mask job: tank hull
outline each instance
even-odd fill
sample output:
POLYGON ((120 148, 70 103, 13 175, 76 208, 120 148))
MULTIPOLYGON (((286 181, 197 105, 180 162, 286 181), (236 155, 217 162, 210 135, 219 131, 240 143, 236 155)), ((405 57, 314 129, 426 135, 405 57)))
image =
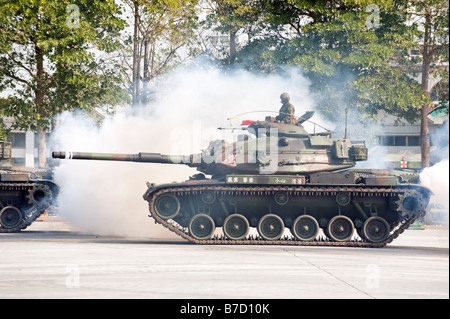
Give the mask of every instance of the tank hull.
POLYGON ((49 170, 23 167, 13 167, 8 164, 3 165, 3 161, 7 162, 11 160, 12 150, 12 143, 8 142, 0 141, 0 233, 17 232, 26 228, 30 225, 42 214, 48 209, 57 196, 60 188, 50 179, 52 174, 49 170))
POLYGON ((143 198, 149 202, 150 215, 158 222, 181 237, 195 243, 204 244, 266 244, 348 246, 369 247, 383 247, 389 243, 418 218, 424 215, 431 193, 427 188, 413 184, 399 184, 399 177, 383 171, 376 177, 375 171, 349 171, 319 176, 295 176, 228 175, 224 181, 214 180, 189 181, 182 183, 169 184, 149 187, 143 198), (342 174, 353 175, 354 179, 346 184, 342 183, 342 174), (363 184, 354 182, 360 180, 362 175, 366 176, 363 184), (248 235, 251 229, 255 229, 258 235, 248 235))
POLYGON ((25 229, 29 226, 50 207, 58 194, 59 188, 53 181, 44 179, 32 179, 29 174, 12 172, 0 172, 0 233, 7 233, 18 232, 25 229))

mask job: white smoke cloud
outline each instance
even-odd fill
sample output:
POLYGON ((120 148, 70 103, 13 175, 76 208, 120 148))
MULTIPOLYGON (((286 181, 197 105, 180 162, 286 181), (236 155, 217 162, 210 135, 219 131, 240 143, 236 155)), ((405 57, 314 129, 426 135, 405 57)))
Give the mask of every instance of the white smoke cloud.
MULTIPOLYGON (((450 207, 449 200, 449 143, 449 122, 448 119, 443 122, 443 125, 433 131, 431 135, 431 143, 435 146, 430 154, 430 159, 433 161, 438 163, 423 170, 420 175, 421 184, 431 189, 434 194, 430 201, 443 206, 448 213, 450 207)), ((448 222, 448 215, 446 221, 448 222)))
POLYGON ((449 202, 449 160, 448 158, 430 167, 424 169, 420 175, 421 184, 431 189, 434 194, 435 195, 431 198, 435 201, 445 206, 447 210, 450 208, 449 202))
MULTIPOLYGON (((55 145, 62 151, 76 151, 122 153, 152 152, 170 154, 187 154, 199 152, 201 148, 206 148, 210 140, 218 138, 218 132, 229 134, 229 131, 217 131, 218 126, 230 127, 230 123, 225 119, 240 113, 260 110, 277 112, 281 106, 279 97, 282 92, 289 92, 298 116, 313 109, 314 102, 308 89, 309 84, 298 69, 287 70, 284 75, 258 76, 242 70, 225 73, 219 69, 213 67, 205 69, 190 67, 176 70, 163 78, 154 87, 156 100, 138 112, 128 110, 105 120, 99 128, 92 120, 75 114, 65 113, 60 116, 60 124, 54 134, 55 145)), ((157 238, 174 236, 160 225, 155 226, 152 219, 148 217, 148 203, 141 198, 146 189, 146 181, 159 184, 184 181, 191 175, 197 173, 194 169, 181 165, 62 160, 55 172, 55 180, 61 187, 59 201, 61 214, 84 231, 101 235, 131 236, 157 238)), ((239 126, 241 120, 263 120, 266 115, 274 116, 277 114, 252 113, 233 120, 232 126, 239 126)), ((316 116, 313 120, 324 126, 330 125, 321 121, 316 116)), ((305 129, 312 131, 311 126, 305 129)))

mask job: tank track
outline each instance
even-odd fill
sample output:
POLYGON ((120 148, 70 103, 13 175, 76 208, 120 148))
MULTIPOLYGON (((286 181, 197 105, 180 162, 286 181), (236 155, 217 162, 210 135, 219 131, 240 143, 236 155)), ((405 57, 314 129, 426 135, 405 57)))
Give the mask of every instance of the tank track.
MULTIPOLYGON (((29 226, 46 211, 49 207, 51 202, 51 197, 50 200, 46 200, 40 203, 36 203, 29 208, 26 212, 21 211, 25 215, 23 219, 20 224, 13 228, 5 228, 0 225, 0 233, 12 233, 19 232, 25 229, 29 226)), ((24 191, 28 191, 32 189, 36 184, 24 183, 2 183, 0 186, 0 191, 4 191, 13 190, 15 191, 19 190, 24 191)))
POLYGON ((210 239, 204 240, 199 240, 191 236, 186 227, 183 227, 173 220, 164 220, 155 213, 155 201, 160 195, 168 193, 188 195, 206 191, 213 191, 229 195, 240 194, 271 194, 279 191, 294 192, 300 192, 304 194, 325 195, 335 195, 339 192, 350 192, 354 195, 363 196, 393 196, 397 195, 401 198, 406 192, 410 195, 416 192, 419 196, 419 192, 409 187, 394 188, 386 187, 341 187, 304 186, 288 187, 278 186, 260 187, 238 186, 231 186, 223 185, 209 186, 166 187, 155 191, 148 200, 149 204, 150 215, 155 221, 182 238, 196 244, 209 245, 281 245, 304 246, 327 246, 350 247, 362 247, 379 248, 384 247, 395 239, 401 234, 413 223, 421 216, 425 215, 425 208, 427 203, 423 203, 424 207, 423 211, 411 218, 405 218, 398 223, 384 241, 379 243, 372 243, 362 239, 354 239, 344 242, 337 242, 325 237, 320 236, 312 241, 302 241, 295 238, 286 236, 278 240, 271 241, 263 239, 259 236, 248 236, 241 240, 231 240, 222 235, 220 238, 216 235, 210 239))

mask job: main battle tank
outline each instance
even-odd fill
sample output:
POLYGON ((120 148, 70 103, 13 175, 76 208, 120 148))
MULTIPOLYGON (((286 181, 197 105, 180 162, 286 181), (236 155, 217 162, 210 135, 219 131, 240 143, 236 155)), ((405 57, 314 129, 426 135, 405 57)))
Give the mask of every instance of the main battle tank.
POLYGON ((58 194, 59 190, 58 186, 49 178, 47 170, 20 168, 10 166, 3 163, 11 159, 11 143, 0 141, 0 159, 2 164, 0 166, 0 233, 18 232, 26 228, 48 209, 58 194))
POLYGON ((141 162, 150 163, 183 164, 196 168, 200 172, 184 182, 158 185, 148 183, 148 188, 143 197, 149 204, 150 216, 165 227, 191 242, 202 244, 265 244, 382 247, 389 243, 425 212, 431 193, 429 189, 419 185, 418 173, 407 171, 368 169, 350 169, 359 161, 367 161, 367 149, 363 143, 352 143, 348 138, 334 139, 328 131, 309 135, 301 124, 313 116, 313 112, 308 112, 293 123, 283 123, 272 117, 266 117, 264 121, 251 122, 247 129, 251 135, 240 135, 235 143, 228 143, 223 140, 212 141, 202 153, 189 155, 162 155, 157 153, 115 154, 68 152, 53 152, 53 158, 141 162), (256 228, 258 235, 248 235, 251 227, 256 228), (216 227, 221 227, 224 235, 215 235, 216 227), (289 228, 292 236, 285 235, 285 228, 289 228), (318 235, 321 228, 324 235, 318 235), (354 236, 355 228, 359 236, 354 236))

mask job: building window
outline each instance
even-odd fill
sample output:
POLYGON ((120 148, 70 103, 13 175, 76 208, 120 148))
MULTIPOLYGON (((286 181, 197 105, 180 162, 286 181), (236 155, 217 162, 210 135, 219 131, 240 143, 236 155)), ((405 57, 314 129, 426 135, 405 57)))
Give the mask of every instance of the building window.
POLYGON ((7 140, 12 143, 12 147, 15 148, 25 148, 25 133, 12 133, 8 135, 7 140))
POLYGON ((387 146, 394 146, 394 137, 392 136, 380 136, 380 145, 387 146))
POLYGON ((11 161, 13 166, 25 166, 25 158, 12 158, 12 160, 11 161))
POLYGON ((395 136, 394 139, 395 146, 404 146, 408 145, 406 143, 406 136, 395 136))
POLYGON ((409 136, 408 139, 408 146, 420 146, 420 143, 419 136, 409 136))
POLYGON ((419 136, 379 136, 379 145, 386 146, 420 146, 419 140, 419 136))

